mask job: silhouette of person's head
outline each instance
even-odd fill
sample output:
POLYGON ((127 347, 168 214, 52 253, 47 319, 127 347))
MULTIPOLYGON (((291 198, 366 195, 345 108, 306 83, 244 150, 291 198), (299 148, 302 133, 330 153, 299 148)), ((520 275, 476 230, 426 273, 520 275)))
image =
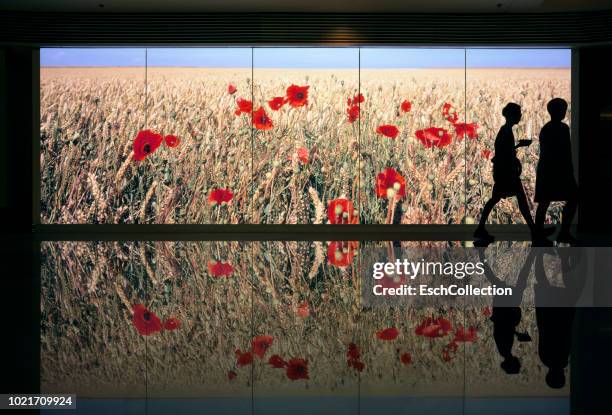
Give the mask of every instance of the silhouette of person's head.
POLYGON ((522 114, 521 113, 521 108, 518 104, 510 102, 504 107, 501 114, 505 117, 508 124, 513 125, 517 124, 520 122, 522 114))
POLYGON ((551 117, 552 121, 560 121, 565 118, 566 113, 568 106, 567 102, 561 98, 554 98, 548 102, 547 106, 547 110, 551 117))

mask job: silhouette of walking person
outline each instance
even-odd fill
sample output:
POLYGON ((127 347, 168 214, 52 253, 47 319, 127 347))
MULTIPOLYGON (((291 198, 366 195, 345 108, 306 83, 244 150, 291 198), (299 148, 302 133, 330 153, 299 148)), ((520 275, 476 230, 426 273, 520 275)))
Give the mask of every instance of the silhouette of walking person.
POLYGON ((509 103, 501 110, 506 122, 500 129, 495 140, 495 155, 493 159, 493 174, 494 184, 491 198, 486 203, 483 209, 479 224, 474 233, 475 238, 486 243, 491 243, 495 239, 485 229, 486 222, 493 208, 502 198, 513 197, 517 198, 520 211, 531 231, 532 241, 542 242, 544 230, 536 227, 531 215, 527 199, 520 178, 522 169, 516 150, 521 147, 530 145, 532 141, 524 139, 515 144, 512 127, 520 122, 522 115, 520 106, 515 103, 509 103))
MULTIPOLYGON (((527 284, 527 280, 535 258, 535 251, 531 250, 525 261, 518 276, 516 284, 513 288, 512 295, 508 296, 494 296, 492 312, 490 319, 493 323, 493 336, 499 353, 503 360, 500 366, 507 374, 517 374, 520 370, 521 364, 519 359, 512 354, 512 350, 515 336, 519 342, 527 342, 532 340, 528 333, 518 332, 516 328, 520 323, 522 316, 521 305, 523 294, 527 284)), ((486 279, 492 284, 502 288, 511 287, 510 285, 496 276, 485 259, 483 249, 479 249, 479 255, 484 267, 486 279)))
POLYGON ((562 122, 565 117, 568 106, 567 102, 560 98, 555 98, 548 102, 547 107, 551 120, 545 124, 539 135, 540 147, 540 156, 537 168, 535 200, 538 204, 535 222, 539 229, 543 229, 547 211, 552 201, 564 201, 561 229, 557 237, 558 242, 576 243, 575 239, 570 233, 570 226, 577 207, 577 196, 578 188, 574 177, 571 151, 570 132, 568 125, 562 122))
POLYGON ((564 287, 552 286, 549 282, 544 264, 544 252, 539 250, 535 265, 536 284, 534 288, 536 307, 536 320, 539 336, 538 353, 541 361, 548 369, 545 380, 548 386, 555 389, 562 388, 565 384, 565 376, 564 369, 567 367, 571 348, 572 327, 575 314, 575 304, 582 291, 585 282, 586 262, 582 258, 580 251, 571 251, 567 248, 562 248, 551 252, 560 259, 561 271, 564 287))

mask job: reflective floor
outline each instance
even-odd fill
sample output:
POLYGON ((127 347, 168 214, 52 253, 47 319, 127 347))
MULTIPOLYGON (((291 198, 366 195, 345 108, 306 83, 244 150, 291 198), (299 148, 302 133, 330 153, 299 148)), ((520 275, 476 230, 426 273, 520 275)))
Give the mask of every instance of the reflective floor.
MULTIPOLYGON (((507 354, 497 342, 503 327, 491 319, 494 310, 493 303, 403 307, 367 307, 360 296, 359 255, 368 242, 220 242, 42 242, 41 251, 41 393, 76 393, 78 413, 225 413, 232 414, 319 413, 512 414, 569 413, 569 368, 562 369, 567 381, 562 387, 552 388, 546 383, 547 367, 543 362, 535 307, 523 306, 510 334, 510 349, 519 366, 513 374, 508 374, 507 354)), ((463 246, 457 242, 411 242, 400 243, 404 248, 463 246)), ((523 242, 501 242, 497 244, 520 251, 529 245, 523 242)))

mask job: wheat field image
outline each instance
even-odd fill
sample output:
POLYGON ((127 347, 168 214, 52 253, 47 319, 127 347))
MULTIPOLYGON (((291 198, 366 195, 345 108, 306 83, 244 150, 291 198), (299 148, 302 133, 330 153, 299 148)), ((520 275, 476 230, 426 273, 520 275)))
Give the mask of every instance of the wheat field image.
MULTIPOLYGON (((533 199, 538 152, 537 133, 547 121, 546 103, 555 96, 570 100, 570 68, 529 67, 471 67, 468 49, 466 70, 463 49, 451 52, 459 59, 454 67, 398 68, 375 67, 366 64, 379 58, 368 50, 345 49, 341 68, 330 67, 310 48, 301 52, 300 67, 282 67, 293 55, 283 50, 236 49, 248 67, 232 67, 233 60, 216 62, 216 67, 173 66, 155 57, 162 52, 151 49, 146 59, 115 66, 81 66, 64 60, 41 69, 40 194, 42 223, 295 224, 357 223, 376 224, 444 224, 473 223, 491 192, 495 134, 503 123, 502 108, 508 101, 521 104, 524 117, 515 130, 515 139, 534 138, 532 146, 518 151, 523 165, 523 183, 529 200, 533 199)), ((490 220, 495 223, 522 223, 515 201, 509 198, 498 205, 490 220)), ((548 220, 556 220, 560 209, 554 208, 548 220)))

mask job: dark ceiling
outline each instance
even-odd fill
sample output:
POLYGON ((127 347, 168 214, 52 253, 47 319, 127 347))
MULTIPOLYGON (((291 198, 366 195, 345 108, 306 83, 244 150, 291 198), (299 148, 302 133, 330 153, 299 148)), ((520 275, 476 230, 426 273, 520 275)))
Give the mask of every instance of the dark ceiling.
POLYGON ((0 10, 51 12, 192 12, 329 12, 356 13, 479 13, 504 12, 521 13, 575 12, 612 9, 612 0, 427 0, 256 0, 51 0, 0 0, 0 10))

